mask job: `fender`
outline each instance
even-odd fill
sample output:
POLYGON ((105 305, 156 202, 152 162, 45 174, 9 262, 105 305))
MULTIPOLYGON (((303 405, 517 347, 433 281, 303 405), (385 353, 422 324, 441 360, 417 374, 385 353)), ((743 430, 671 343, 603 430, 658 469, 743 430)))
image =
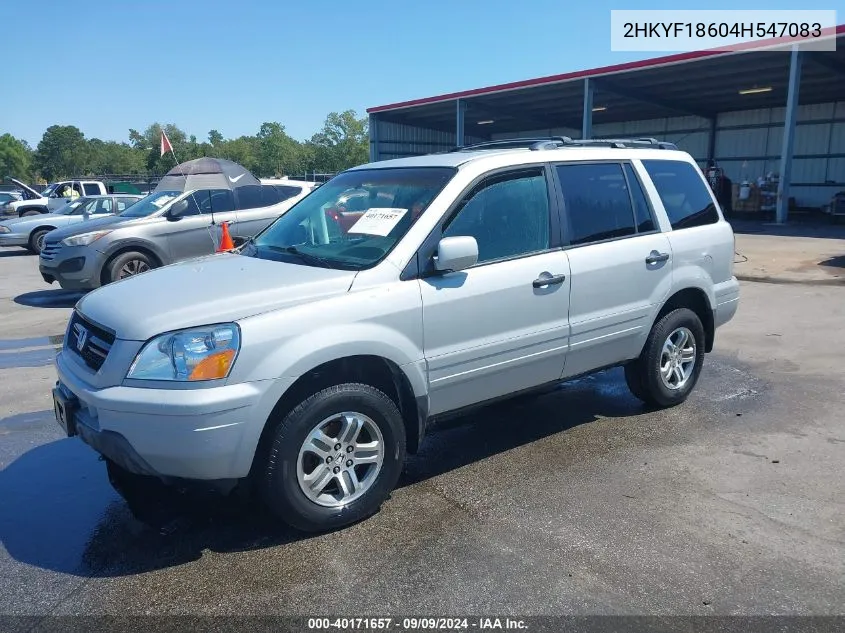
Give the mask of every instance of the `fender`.
POLYGON ((673 295, 682 290, 691 288, 699 290, 703 292, 707 298, 711 310, 715 311, 717 305, 714 288, 714 281, 701 266, 689 264, 682 264, 673 270, 673 276, 672 289, 667 300, 673 295))
MULTIPOLYGON (((408 379, 416 398, 427 396, 428 382, 420 345, 395 329, 378 323, 368 322, 320 326, 281 341, 266 340, 264 345, 252 344, 242 351, 236 362, 229 380, 235 382, 246 380, 271 380, 281 378, 296 378, 325 363, 347 357, 362 355, 382 357, 399 366, 408 379)), ((253 331, 255 322, 249 319, 241 323, 243 338, 267 338, 253 331)))
POLYGON ((170 263, 168 254, 163 248, 153 242, 134 237, 129 237, 117 240, 109 245, 104 251, 100 251, 105 257, 108 260, 115 256, 118 252, 136 249, 145 250, 152 253, 159 261, 162 265, 166 265, 170 263))

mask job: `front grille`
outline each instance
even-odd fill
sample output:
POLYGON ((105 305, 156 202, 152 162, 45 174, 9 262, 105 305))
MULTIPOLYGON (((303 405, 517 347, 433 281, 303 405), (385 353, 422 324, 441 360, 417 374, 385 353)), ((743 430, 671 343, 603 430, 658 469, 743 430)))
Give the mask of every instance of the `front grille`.
POLYGON ((54 259, 61 248, 61 242, 55 242, 45 241, 44 245, 41 250, 40 257, 46 261, 51 261, 54 259))
POLYGON ((96 371, 100 369, 106 359, 115 339, 115 335, 83 318, 78 312, 74 312, 68 330, 66 348, 79 355, 88 367, 96 371))

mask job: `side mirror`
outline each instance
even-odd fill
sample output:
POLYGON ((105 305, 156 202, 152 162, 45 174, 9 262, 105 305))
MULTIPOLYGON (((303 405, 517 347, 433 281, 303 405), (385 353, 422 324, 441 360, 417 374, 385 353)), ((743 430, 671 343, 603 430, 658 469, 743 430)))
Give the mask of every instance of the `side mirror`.
POLYGON ((441 239, 438 245, 437 254, 434 258, 434 265, 437 270, 443 272, 453 272, 463 270, 474 266, 478 260, 478 245, 476 239, 470 236, 456 236, 441 239))
POLYGON ((167 220, 172 221, 177 221, 182 219, 182 215, 188 208, 188 200, 181 200, 173 205, 165 214, 167 220))

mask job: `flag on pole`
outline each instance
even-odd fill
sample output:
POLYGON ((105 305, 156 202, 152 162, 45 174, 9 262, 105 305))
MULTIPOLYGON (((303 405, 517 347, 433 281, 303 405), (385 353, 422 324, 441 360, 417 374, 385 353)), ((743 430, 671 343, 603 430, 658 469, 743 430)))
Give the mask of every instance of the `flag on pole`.
POLYGON ((163 128, 161 131, 161 157, 163 157, 168 151, 173 152, 172 146, 163 128))

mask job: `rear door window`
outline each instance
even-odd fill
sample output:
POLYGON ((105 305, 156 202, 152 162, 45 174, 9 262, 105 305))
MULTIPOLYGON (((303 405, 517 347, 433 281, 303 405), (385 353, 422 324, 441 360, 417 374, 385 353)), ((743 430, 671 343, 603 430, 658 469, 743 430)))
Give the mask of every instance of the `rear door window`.
POLYGON ((568 224, 568 236, 571 244, 578 245, 630 236, 637 233, 634 210, 626 176, 621 163, 593 163, 589 164, 568 164, 558 165, 556 169, 562 192, 568 224))
POLYGON ((84 183, 83 185, 84 191, 84 195, 98 195, 101 193, 100 188, 97 184, 93 183, 84 183))
POLYGON ((239 187, 236 191, 236 195, 237 209, 241 210, 257 208, 263 206, 262 197, 263 185, 248 185, 250 186, 239 187))
POLYGON ((642 163, 655 186, 668 216, 673 230, 677 230, 712 224, 719 221, 718 211, 702 176, 698 169, 688 162, 671 160, 643 160, 642 163))

